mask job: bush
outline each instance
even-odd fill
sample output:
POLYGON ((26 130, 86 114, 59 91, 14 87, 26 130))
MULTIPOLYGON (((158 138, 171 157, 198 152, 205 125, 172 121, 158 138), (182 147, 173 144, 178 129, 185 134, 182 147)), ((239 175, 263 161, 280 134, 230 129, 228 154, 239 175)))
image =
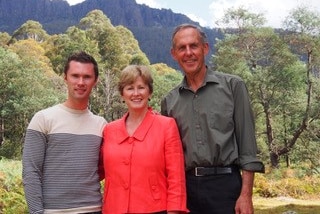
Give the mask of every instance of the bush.
POLYGON ((283 169, 273 169, 272 171, 268 171, 264 174, 256 174, 255 176, 254 193, 262 197, 272 197, 285 196, 294 198, 299 199, 307 199, 314 198, 319 199, 320 183, 320 176, 316 174, 317 175, 301 175, 301 170, 297 169, 285 168, 283 169))
POLYGON ((11 214, 15 214, 20 213, 18 214, 28 213, 27 206, 25 201, 23 188, 22 181, 22 168, 21 161, 10 160, 2 158, 0 161, 0 213, 11 214))

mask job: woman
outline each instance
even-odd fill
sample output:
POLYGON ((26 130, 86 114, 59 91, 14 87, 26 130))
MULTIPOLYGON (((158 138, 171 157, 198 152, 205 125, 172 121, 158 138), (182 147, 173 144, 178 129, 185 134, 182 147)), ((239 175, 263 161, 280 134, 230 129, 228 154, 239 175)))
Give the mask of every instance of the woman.
POLYGON ((172 214, 185 213, 188 211, 186 207, 186 197, 184 165, 182 146, 177 126, 174 119, 156 114, 148 106, 148 102, 151 97, 153 90, 153 80, 150 72, 146 66, 134 65, 130 65, 123 70, 120 77, 118 88, 122 98, 127 105, 128 111, 121 119, 112 122, 107 125, 104 130, 104 141, 102 149, 103 162, 105 175, 103 214, 138 213, 165 213, 172 214))

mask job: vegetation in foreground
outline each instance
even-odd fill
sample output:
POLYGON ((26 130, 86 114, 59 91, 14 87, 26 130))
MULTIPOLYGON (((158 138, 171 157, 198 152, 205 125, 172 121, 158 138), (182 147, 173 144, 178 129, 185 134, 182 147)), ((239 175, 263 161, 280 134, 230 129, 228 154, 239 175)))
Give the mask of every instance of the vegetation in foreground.
MULTIPOLYGON (((274 170, 265 174, 256 174, 254 193, 254 205, 256 214, 281 214, 287 212, 303 214, 320 213, 320 198, 319 194, 320 190, 320 176, 297 175, 302 172, 300 170, 294 169, 284 169, 274 170)), ((24 196, 21 173, 22 173, 22 168, 21 161, 14 160, 10 160, 2 158, 0 161, 0 213, 7 214, 20 214, 27 213, 27 207, 24 196)))
POLYGON ((320 199, 306 200, 295 199, 286 197, 267 198, 255 197, 254 196, 254 200, 255 214, 315 214, 320 213, 320 199))

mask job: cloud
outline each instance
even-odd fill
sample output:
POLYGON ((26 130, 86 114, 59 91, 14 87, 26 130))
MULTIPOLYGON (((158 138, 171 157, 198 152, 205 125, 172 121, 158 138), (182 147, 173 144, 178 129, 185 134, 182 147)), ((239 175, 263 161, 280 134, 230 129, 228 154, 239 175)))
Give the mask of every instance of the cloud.
POLYGON ((156 8, 160 9, 164 7, 155 0, 136 0, 136 3, 139 4, 143 4, 147 5, 152 8, 156 8))
POLYGON ((74 5, 82 2, 86 0, 67 0, 67 1, 70 5, 74 5))
POLYGON ((201 26, 208 27, 209 25, 207 21, 198 16, 194 14, 184 14, 192 20, 199 23, 201 26))
POLYGON ((284 20, 289 14, 291 10, 300 6, 306 6, 312 9, 316 9, 320 11, 320 5, 317 1, 319 0, 309 0, 307 3, 303 0, 253 0, 216 0, 211 3, 209 7, 212 22, 208 25, 215 27, 217 27, 216 21, 220 20, 223 16, 227 9, 234 8, 239 8, 240 6, 246 9, 250 12, 255 13, 259 13, 263 14, 267 21, 266 26, 276 27, 277 28, 281 27, 284 20))

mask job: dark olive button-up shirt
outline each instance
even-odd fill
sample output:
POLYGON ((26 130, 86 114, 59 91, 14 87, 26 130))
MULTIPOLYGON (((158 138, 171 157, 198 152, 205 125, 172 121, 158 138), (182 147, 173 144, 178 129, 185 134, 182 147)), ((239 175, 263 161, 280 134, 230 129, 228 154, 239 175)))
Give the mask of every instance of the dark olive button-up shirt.
POLYGON ((236 76, 215 72, 208 69, 203 85, 195 92, 188 87, 185 77, 180 85, 173 89, 161 102, 161 113, 167 116, 174 117, 177 122, 183 144, 185 157, 186 170, 199 166, 225 166, 233 164, 237 165, 242 169, 250 171, 260 172, 264 172, 264 165, 257 157, 257 148, 255 134, 254 119, 246 86, 242 79, 236 76))

